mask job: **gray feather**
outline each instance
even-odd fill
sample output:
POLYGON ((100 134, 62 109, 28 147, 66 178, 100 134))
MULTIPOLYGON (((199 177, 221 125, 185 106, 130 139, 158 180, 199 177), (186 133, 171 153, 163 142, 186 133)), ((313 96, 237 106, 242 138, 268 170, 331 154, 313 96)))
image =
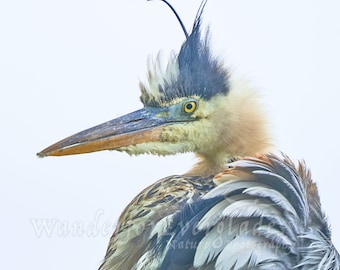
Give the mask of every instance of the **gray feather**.
POLYGON ((254 236, 243 235, 238 237, 233 240, 226 246, 218 257, 216 263, 216 269, 220 270, 239 269, 255 269, 256 266, 262 263, 280 261, 280 255, 274 247, 274 249, 267 245, 263 238, 254 236))

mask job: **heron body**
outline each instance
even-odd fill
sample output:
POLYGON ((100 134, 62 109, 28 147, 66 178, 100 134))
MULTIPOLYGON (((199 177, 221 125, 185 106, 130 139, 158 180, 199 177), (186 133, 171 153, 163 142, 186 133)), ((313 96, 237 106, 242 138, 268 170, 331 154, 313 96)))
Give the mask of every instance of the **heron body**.
POLYGON ((159 181, 142 191, 127 207, 120 217, 117 228, 111 239, 104 262, 100 269, 294 269, 339 269, 340 258, 330 239, 330 231, 321 208, 317 190, 305 165, 301 162, 297 167, 286 157, 280 158, 273 155, 263 155, 256 158, 244 158, 228 164, 224 171, 214 176, 203 177, 193 176, 170 176, 159 181))
POLYGON ((219 59, 211 54, 208 37, 201 37, 201 17, 205 1, 199 11, 191 32, 187 37, 178 54, 171 55, 167 66, 163 69, 158 59, 149 63, 148 81, 140 84, 144 108, 73 135, 52 145, 40 152, 38 156, 59 156, 105 150, 125 151, 130 154, 145 154, 168 155, 193 151, 199 160, 188 173, 163 178, 145 189, 135 197, 122 213, 109 243, 106 255, 100 269, 104 270, 123 269, 295 269, 340 269, 340 257, 332 243, 329 226, 321 209, 317 188, 304 164, 300 163, 296 166, 284 154, 280 157, 267 153, 272 147, 264 113, 258 101, 256 92, 244 82, 234 79, 219 59))

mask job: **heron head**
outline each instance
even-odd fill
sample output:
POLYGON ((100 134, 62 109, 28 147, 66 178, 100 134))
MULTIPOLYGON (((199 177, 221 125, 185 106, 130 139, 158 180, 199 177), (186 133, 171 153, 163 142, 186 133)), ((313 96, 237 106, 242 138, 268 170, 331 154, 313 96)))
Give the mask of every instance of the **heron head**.
POLYGON ((162 69, 159 58, 149 64, 148 82, 140 84, 143 108, 128 114, 75 134, 50 146, 38 153, 39 157, 70 155, 105 150, 113 150, 124 151, 130 154, 139 154, 148 153, 162 155, 166 155, 184 152, 194 152, 205 162, 208 172, 220 169, 227 159, 234 156, 252 154, 263 149, 267 143, 267 139, 261 110, 254 105, 254 93, 250 91, 248 87, 237 85, 240 90, 234 89, 236 84, 231 81, 228 71, 217 58, 212 55, 207 34, 202 38, 201 29, 201 11, 196 18, 192 31, 187 37, 178 54, 173 54, 170 58, 166 67, 162 69))

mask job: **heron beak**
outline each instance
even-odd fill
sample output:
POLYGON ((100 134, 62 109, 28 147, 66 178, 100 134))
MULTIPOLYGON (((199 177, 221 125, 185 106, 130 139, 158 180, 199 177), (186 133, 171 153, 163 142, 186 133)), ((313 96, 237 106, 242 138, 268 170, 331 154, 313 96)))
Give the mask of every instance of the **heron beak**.
POLYGON ((168 108, 164 107, 148 107, 136 111, 88 129, 80 132, 64 139, 48 147, 37 154, 39 157, 52 156, 58 156, 71 155, 106 150, 113 150, 121 147, 138 144, 146 142, 157 142, 161 141, 161 134, 165 126, 167 126, 175 121, 169 117, 168 108))

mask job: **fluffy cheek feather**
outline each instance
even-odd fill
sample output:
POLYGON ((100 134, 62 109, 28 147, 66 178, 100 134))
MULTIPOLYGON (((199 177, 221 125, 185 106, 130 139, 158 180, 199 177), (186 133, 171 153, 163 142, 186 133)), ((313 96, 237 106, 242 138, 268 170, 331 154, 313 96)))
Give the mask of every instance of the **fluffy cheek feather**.
POLYGON ((141 144, 124 147, 117 149, 119 151, 126 152, 131 155, 148 154, 161 155, 159 156, 173 155, 177 153, 181 153, 190 152, 191 150, 190 145, 188 145, 184 143, 179 143, 157 142, 151 142, 149 143, 143 143, 141 144))

